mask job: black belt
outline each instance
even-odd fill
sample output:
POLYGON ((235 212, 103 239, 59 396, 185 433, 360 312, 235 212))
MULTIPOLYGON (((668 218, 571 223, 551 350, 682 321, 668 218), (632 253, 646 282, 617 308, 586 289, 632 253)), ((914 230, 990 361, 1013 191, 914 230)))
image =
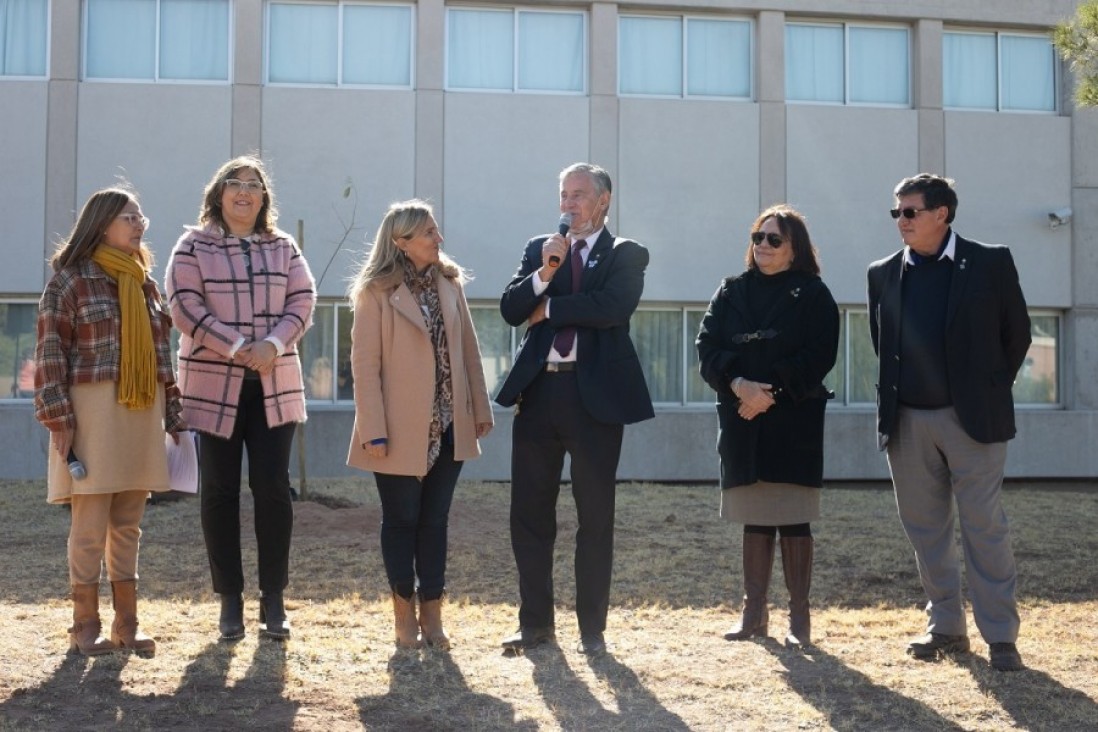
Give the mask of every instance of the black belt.
POLYGON ((738 334, 731 336, 731 341, 735 344, 742 344, 757 340, 768 340, 773 338, 778 335, 779 331, 772 329, 760 330, 750 333, 738 334))
POLYGON ((546 362, 544 370, 549 373, 570 372, 575 371, 576 367, 576 362, 572 361, 567 362, 546 362))

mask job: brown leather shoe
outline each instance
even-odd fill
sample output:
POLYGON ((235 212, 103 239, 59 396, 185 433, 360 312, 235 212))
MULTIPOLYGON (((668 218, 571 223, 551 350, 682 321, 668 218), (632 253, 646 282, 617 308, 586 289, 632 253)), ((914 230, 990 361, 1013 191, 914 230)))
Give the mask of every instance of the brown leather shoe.
POLYGON ((936 659, 941 655, 968 653, 970 649, 969 637, 962 635, 952 635, 930 632, 912 641, 908 646, 907 653, 917 659, 924 660, 936 659))
POLYGON ((449 651, 451 647, 450 640, 444 629, 441 616, 442 598, 430 600, 421 600, 419 608, 419 625, 423 642, 428 646, 444 651, 449 651))
POLYGON ((1002 672, 1008 672, 1022 670, 1025 668, 1015 643, 1003 642, 989 644, 989 649, 990 665, 996 670, 1002 672))
POLYGON ((136 580, 111 581, 115 615, 111 630, 111 641, 121 649, 135 652, 141 655, 150 656, 155 655, 156 643, 154 639, 140 631, 137 615, 136 580))
POLYGON ((73 625, 69 628, 70 642, 70 652, 77 651, 86 656, 107 654, 117 650, 117 646, 111 641, 101 635, 101 622, 98 610, 98 598, 99 584, 72 584, 73 614, 73 625))

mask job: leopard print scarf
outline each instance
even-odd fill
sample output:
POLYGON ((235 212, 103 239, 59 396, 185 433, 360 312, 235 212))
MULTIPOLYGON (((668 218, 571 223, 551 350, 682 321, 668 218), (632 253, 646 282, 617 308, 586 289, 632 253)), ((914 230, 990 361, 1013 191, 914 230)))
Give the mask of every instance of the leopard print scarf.
POLYGON ((404 281, 413 294, 424 315, 435 353, 436 373, 431 423, 429 427, 428 472, 433 467, 440 453, 442 436, 453 422, 453 399, 450 358, 436 281, 436 267, 432 265, 422 272, 417 272, 411 262, 405 257, 404 264, 404 281))

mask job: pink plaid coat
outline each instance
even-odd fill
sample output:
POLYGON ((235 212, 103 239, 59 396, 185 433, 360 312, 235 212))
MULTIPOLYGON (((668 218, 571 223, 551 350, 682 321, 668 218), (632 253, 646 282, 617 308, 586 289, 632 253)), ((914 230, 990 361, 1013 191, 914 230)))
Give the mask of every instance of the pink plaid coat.
POLYGON ((285 352, 276 361, 274 371, 261 377, 269 427, 306 420, 302 369, 296 346, 312 322, 316 299, 315 282, 301 252, 293 238, 281 230, 260 234, 247 253, 236 238, 226 239, 219 227, 188 228, 175 245, 166 272, 166 289, 173 321, 181 333, 178 364, 184 418, 191 429, 228 439, 234 428, 245 368, 232 363, 230 353, 242 336, 246 342, 273 336, 285 346, 285 352))

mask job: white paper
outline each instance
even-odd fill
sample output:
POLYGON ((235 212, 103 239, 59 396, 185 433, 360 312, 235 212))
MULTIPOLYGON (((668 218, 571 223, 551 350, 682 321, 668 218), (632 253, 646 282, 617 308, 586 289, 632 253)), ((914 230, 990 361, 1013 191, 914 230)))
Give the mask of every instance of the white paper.
POLYGON ((191 431, 182 431, 178 433, 179 439, 177 446, 169 433, 165 433, 165 440, 168 464, 169 482, 171 490, 188 493, 197 493, 198 487, 198 468, 195 433, 191 431))

